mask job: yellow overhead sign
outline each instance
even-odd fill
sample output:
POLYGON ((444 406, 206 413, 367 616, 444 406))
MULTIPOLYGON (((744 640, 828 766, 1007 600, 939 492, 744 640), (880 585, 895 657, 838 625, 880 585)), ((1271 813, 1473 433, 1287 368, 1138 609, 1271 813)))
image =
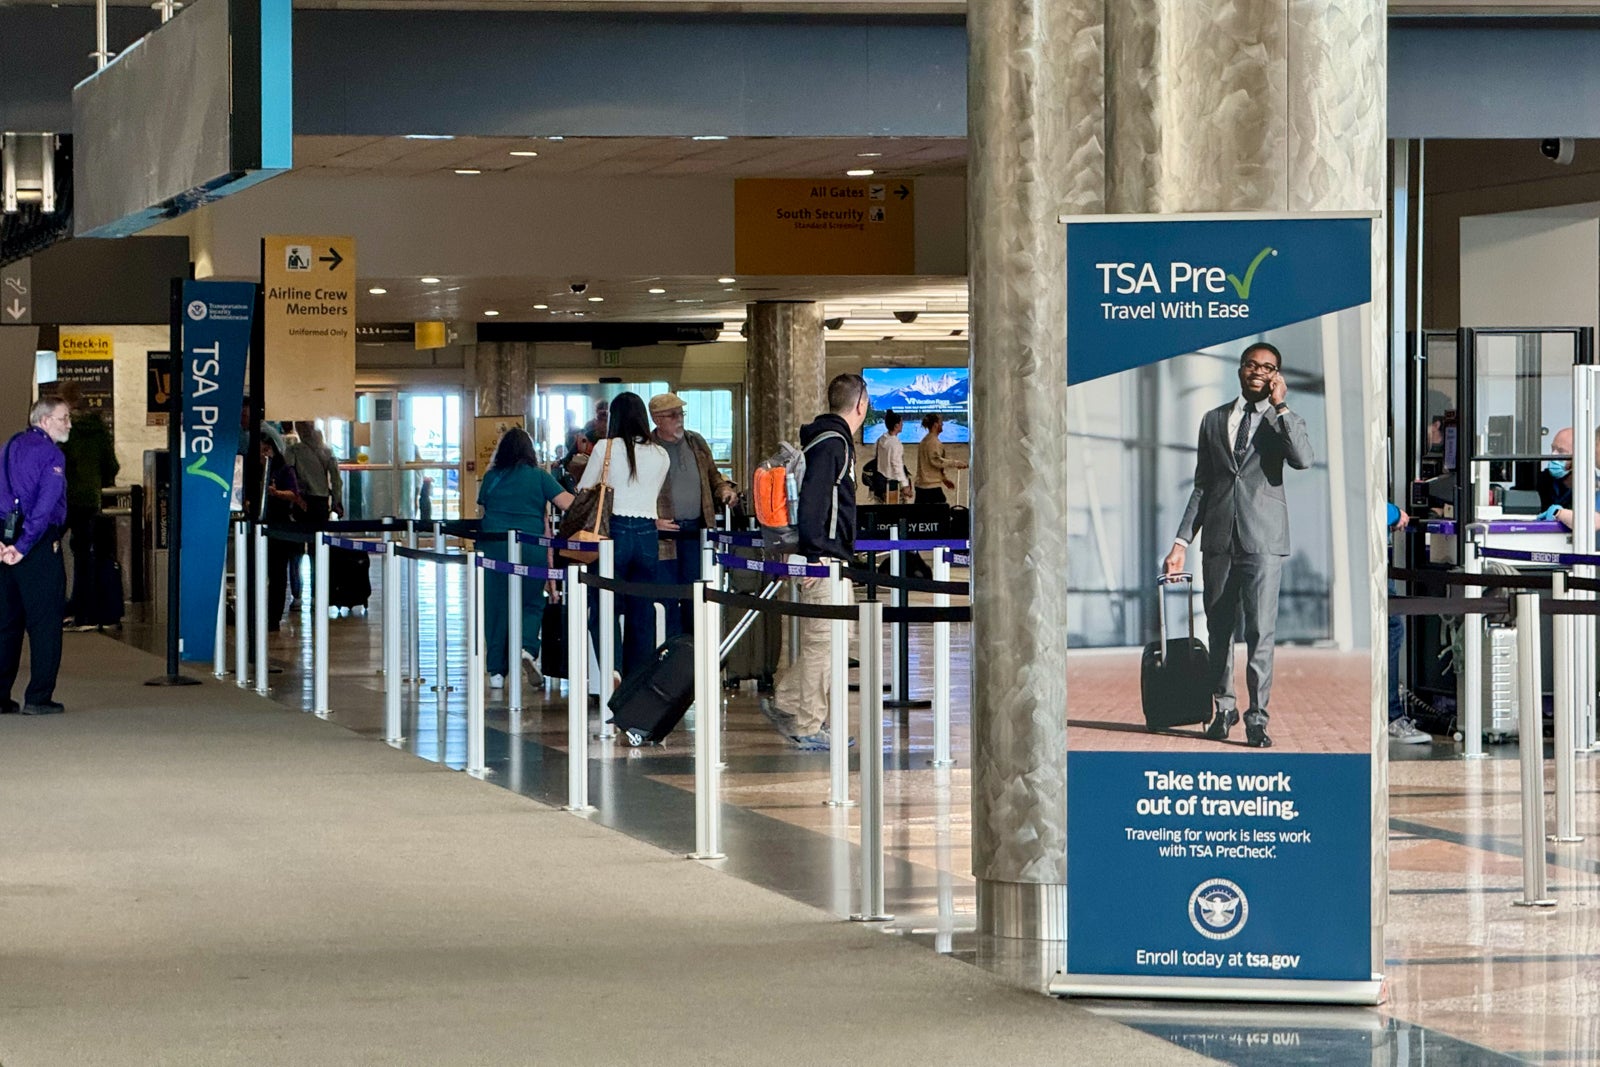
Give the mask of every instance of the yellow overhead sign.
POLYGON ((84 334, 78 335, 62 334, 59 338, 59 346, 57 352, 57 361, 90 360, 109 360, 113 358, 113 336, 109 334, 84 334))
POLYGON ((263 257, 266 417, 274 420, 328 418, 354 420, 356 260, 354 238, 346 236, 275 235, 263 238, 263 257))
POLYGON ((735 181, 735 272, 742 275, 907 275, 915 273, 914 182, 900 179, 749 179, 735 181))

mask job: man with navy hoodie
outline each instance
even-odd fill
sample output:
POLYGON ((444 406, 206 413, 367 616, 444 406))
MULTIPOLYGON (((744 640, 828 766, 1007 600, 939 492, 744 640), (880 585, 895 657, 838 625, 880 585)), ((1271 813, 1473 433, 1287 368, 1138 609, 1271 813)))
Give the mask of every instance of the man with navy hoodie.
POLYGON ((61 538, 67 513, 65 458, 59 445, 68 439, 71 428, 69 405, 58 397, 36 401, 30 412, 29 428, 11 438, 0 455, 0 521, 20 512, 21 522, 3 524, 13 532, 0 547, 0 702, 0 713, 55 714, 65 710, 53 697, 62 653, 62 623, 65 606, 65 573, 61 551, 61 538), (10 696, 18 673, 24 632, 29 639, 31 672, 21 707, 10 696))
MULTIPOLYGON (((800 486, 797 524, 798 553, 811 563, 835 559, 848 563, 853 553, 856 525, 855 438, 870 408, 865 381, 859 374, 839 374, 828 384, 828 411, 800 429, 800 438, 805 457, 804 477, 800 486)), ((831 621, 824 619, 805 619, 801 621, 798 653, 795 661, 779 670, 774 679, 774 696, 762 699, 761 710, 776 729, 802 750, 826 750, 832 745, 828 729, 831 621)), ((825 580, 812 578, 801 580, 800 602, 827 605, 832 595, 825 580)))

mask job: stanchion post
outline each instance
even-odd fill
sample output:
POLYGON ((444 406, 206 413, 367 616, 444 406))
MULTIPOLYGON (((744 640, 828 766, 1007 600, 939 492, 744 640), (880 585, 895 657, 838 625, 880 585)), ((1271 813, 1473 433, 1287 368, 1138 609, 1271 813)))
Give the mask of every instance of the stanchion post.
POLYGON ((219 584, 214 641, 214 656, 213 669, 214 677, 220 680, 227 676, 227 591, 226 575, 224 571, 224 580, 219 584))
POLYGON ((879 922, 893 919, 886 911, 884 886, 882 749, 883 741, 883 605, 881 601, 865 601, 860 604, 858 644, 860 711, 860 831, 861 911, 851 916, 852 921, 879 922))
MULTIPOLYGON (((1464 757, 1470 759, 1483 758, 1482 691, 1483 687, 1482 655, 1484 635, 1484 620, 1481 614, 1468 613, 1463 616, 1463 659, 1458 688, 1460 696, 1461 724, 1464 740, 1464 757)), ((1482 563, 1477 553, 1478 546, 1475 534, 1479 527, 1474 525, 1463 540, 1463 565, 1466 572, 1472 574, 1482 573, 1482 563)), ((1475 599, 1483 594, 1481 587, 1465 587, 1463 596, 1475 599)))
MULTIPOLYGON (((1554 842, 1573 843, 1584 839, 1575 831, 1575 734, 1576 720, 1572 671, 1572 649, 1573 615, 1554 615, 1552 619, 1553 661, 1553 700, 1556 812, 1554 842)), ((1552 571, 1552 600, 1559 605, 1567 602, 1565 572, 1552 571)))
MULTIPOLYGON (((797 661, 800 638, 800 619, 796 616, 789 616, 787 620, 787 639, 785 643, 787 663, 791 666, 797 661)), ((790 578, 788 584, 788 598, 795 603, 799 601, 799 588, 798 579, 790 578)))
POLYGON ((247 688, 249 684, 249 647, 250 569, 248 536, 251 524, 242 520, 235 523, 233 531, 234 558, 235 606, 234 620, 235 630, 235 674, 238 687, 247 688))
MULTIPOLYGON (((832 807, 850 807, 848 768, 849 759, 848 682, 848 621, 841 619, 830 620, 830 673, 828 725, 831 737, 830 752, 830 793, 825 805, 832 807)), ((831 603, 835 606, 845 606, 847 585, 841 578, 839 561, 830 559, 828 580, 831 603)))
MULTIPOLYGON (((599 590, 598 611, 600 621, 597 657, 599 674, 597 689, 601 711, 598 737, 604 740, 614 738, 616 731, 614 725, 608 722, 606 712, 614 689, 616 614, 616 595, 612 590, 603 588, 599 590)), ((614 541, 606 539, 598 543, 598 564, 600 576, 607 579, 615 578, 614 541)))
POLYGON ((262 696, 269 696, 267 650, 267 600, 268 544, 264 526, 257 524, 253 528, 254 533, 255 585, 253 590, 254 626, 254 651, 255 691, 262 696))
POLYGON ((588 640, 587 617, 587 589, 581 582, 582 568, 576 564, 566 568, 566 580, 568 611, 568 707, 569 726, 568 779, 568 802, 564 809, 575 813, 595 810, 588 800, 587 665, 586 644, 588 640))
POLYGON ((1539 596, 1537 592, 1524 592, 1515 595, 1518 662, 1519 736, 1521 787, 1523 874, 1523 900, 1513 902, 1519 906, 1542 907, 1554 906, 1555 901, 1547 896, 1544 815, 1540 624, 1539 596))
POLYGON ((719 779, 716 736, 720 717, 718 713, 718 656, 716 636, 721 624, 715 620, 714 603, 705 598, 706 583, 702 581, 693 585, 692 603, 695 644, 695 764, 696 848, 689 858, 704 860, 725 858, 721 846, 719 779))
MULTIPOLYGON (((419 684, 423 681, 420 657, 420 561, 409 558, 403 569, 406 592, 402 617, 402 623, 406 631, 402 638, 406 659, 403 677, 405 681, 419 684)), ((414 552, 419 546, 415 520, 407 519, 406 524, 405 545, 414 552)))
POLYGON ((480 778, 487 777, 485 726, 484 628, 483 605, 484 572, 481 566, 481 553, 475 551, 467 556, 466 579, 464 586, 465 598, 464 625, 467 646, 466 665, 467 717, 467 773, 480 778))
MULTIPOLYGON (((901 659, 903 650, 899 639, 904 623, 890 623, 889 627, 891 636, 887 669, 890 687, 890 699, 896 706, 907 699, 908 693, 902 689, 903 675, 901 659)), ((900 578, 905 573, 904 554, 891 548, 889 553, 890 573, 893 578, 900 578)), ((905 591, 897 586, 890 589, 890 601, 896 607, 903 607, 905 603, 905 591)), ((901 537, 900 526, 892 526, 890 532, 890 542, 899 542, 901 537)))
MULTIPOLYGON (((934 624, 934 689, 933 702, 935 737, 935 755, 931 765, 937 767, 948 767, 953 765, 950 749, 950 676, 951 634, 949 621, 939 621, 934 624)), ((936 582, 946 583, 950 581, 950 549, 944 545, 934 549, 933 578, 936 582)), ((951 605, 949 593, 939 592, 934 595, 935 608, 946 609, 951 605)))
MULTIPOLYGON (((435 625, 435 649, 436 679, 432 690, 439 694, 439 707, 444 708, 448 694, 453 689, 448 684, 448 651, 447 642, 448 620, 448 578, 446 565, 437 558, 433 560, 435 580, 435 605, 434 609, 435 625)), ((442 524, 435 522, 433 528, 433 553, 440 554, 444 553, 442 524)))
MULTIPOLYGON (((508 612, 508 642, 507 657, 508 671, 504 680, 508 695, 508 732, 516 735, 522 732, 521 713, 523 709, 522 669, 523 633, 523 579, 514 573, 506 576, 508 612)), ((520 564, 522 560, 521 545, 518 531, 512 529, 507 536, 507 560, 513 564, 520 564)))
POLYGON ((402 602, 400 591, 402 569, 401 558, 396 552, 396 543, 390 541, 383 559, 383 636, 386 668, 385 687, 385 742, 398 746, 403 740, 401 733, 401 687, 403 683, 400 661, 402 653, 402 602))
POLYGON ((330 627, 329 582, 329 549, 326 532, 318 531, 315 536, 314 551, 313 601, 313 623, 314 713, 325 718, 330 714, 329 691, 329 631, 330 627))

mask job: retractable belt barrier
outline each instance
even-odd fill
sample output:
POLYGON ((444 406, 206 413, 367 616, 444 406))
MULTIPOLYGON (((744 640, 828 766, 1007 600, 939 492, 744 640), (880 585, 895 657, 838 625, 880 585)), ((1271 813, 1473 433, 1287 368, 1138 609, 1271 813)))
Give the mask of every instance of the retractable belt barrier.
POLYGON ((262 528, 267 538, 280 541, 310 545, 316 542, 316 533, 284 527, 267 525, 262 528))
POLYGON ((747 547, 763 547, 763 536, 758 532, 748 532, 717 529, 719 530, 706 530, 708 540, 716 544, 730 546, 747 547))
POLYGON ((484 570, 516 577, 541 581, 566 581, 566 570, 562 568, 547 568, 492 559, 478 554, 474 561, 476 566, 484 570))
POLYGON ((1480 545, 1475 549, 1479 558, 1563 566, 1591 566, 1600 567, 1600 555, 1547 552, 1485 547, 1480 545))
POLYGON ((852 568, 841 568, 841 575, 864 585, 938 594, 962 596, 970 595, 969 583, 942 581, 889 574, 868 569, 852 568))
POLYGON ((400 557, 420 562, 432 562, 442 564, 466 564, 469 560, 471 555, 465 553, 445 552, 397 546, 394 550, 400 557))
POLYGON ((940 548, 945 548, 955 551, 967 551, 970 547, 970 541, 966 539, 934 539, 902 540, 892 539, 890 540, 857 540, 854 544, 854 551, 862 552, 929 551, 940 548))
POLYGON ((365 539, 356 539, 333 536, 325 536, 325 542, 330 547, 362 552, 374 555, 382 555, 388 551, 388 542, 365 539))
POLYGON ((754 559, 727 553, 718 553, 715 558, 718 565, 727 569, 759 573, 777 577, 800 578, 827 578, 832 573, 829 566, 824 564, 800 564, 754 559))
POLYGON ((350 533, 373 533, 404 532, 408 520, 388 516, 377 519, 331 520, 321 524, 321 529, 327 532, 350 533))

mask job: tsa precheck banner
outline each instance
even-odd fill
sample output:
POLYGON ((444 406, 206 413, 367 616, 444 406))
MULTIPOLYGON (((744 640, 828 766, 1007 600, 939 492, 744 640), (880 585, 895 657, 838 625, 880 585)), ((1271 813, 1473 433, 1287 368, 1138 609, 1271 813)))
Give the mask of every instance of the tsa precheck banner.
POLYGON ((183 291, 182 435, 182 496, 180 574, 180 657, 193 661, 209 661, 213 658, 218 599, 224 571, 235 460, 239 445, 242 401, 252 328, 255 285, 242 282, 185 281, 183 291))
POLYGON ((1071 553, 1068 674, 1067 967, 1058 993, 1374 1001, 1372 896, 1375 631, 1367 406, 1372 395, 1372 220, 1371 216, 1102 217, 1067 221, 1067 335, 1072 431, 1068 441, 1071 553))

